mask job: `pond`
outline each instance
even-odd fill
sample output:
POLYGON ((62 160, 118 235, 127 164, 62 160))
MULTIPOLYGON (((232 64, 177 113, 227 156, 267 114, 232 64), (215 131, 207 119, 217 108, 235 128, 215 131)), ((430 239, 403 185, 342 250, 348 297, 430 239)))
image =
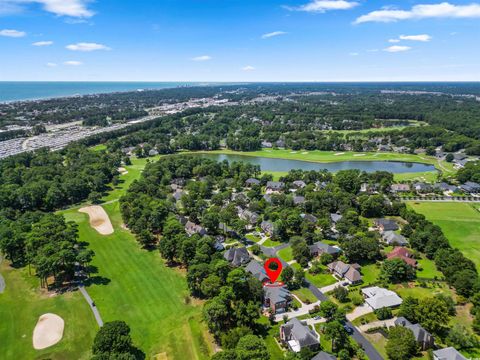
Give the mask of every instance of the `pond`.
POLYGON ((226 160, 230 162, 239 162, 241 161, 256 165, 260 165, 261 171, 282 172, 287 172, 293 169, 310 170, 317 170, 325 169, 331 172, 336 172, 340 170, 357 169, 367 172, 386 171, 393 173, 409 173, 435 171, 435 167, 429 164, 405 162, 387 161, 350 161, 328 162, 323 163, 284 159, 270 158, 231 154, 198 154, 203 157, 218 161, 226 160))

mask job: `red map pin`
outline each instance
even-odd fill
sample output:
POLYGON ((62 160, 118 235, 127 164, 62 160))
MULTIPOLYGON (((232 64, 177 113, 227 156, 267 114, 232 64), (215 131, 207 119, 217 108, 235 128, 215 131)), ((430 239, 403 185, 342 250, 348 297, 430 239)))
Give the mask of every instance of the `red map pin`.
POLYGON ((275 283, 282 271, 282 264, 278 258, 269 258, 264 264, 264 268, 268 277, 269 277, 271 283, 275 283), (269 266, 272 264, 276 264, 276 269, 273 269, 269 266))

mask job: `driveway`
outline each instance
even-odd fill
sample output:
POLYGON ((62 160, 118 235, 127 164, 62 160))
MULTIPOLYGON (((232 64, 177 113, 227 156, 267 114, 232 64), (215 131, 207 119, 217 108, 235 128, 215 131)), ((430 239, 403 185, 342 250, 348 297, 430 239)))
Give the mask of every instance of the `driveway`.
POLYGON ((345 287, 341 284, 345 282, 344 280, 343 280, 327 286, 320 288, 320 291, 323 293, 327 293, 333 290, 337 287, 340 286, 345 287))
POLYGON ((283 320, 284 316, 287 316, 288 319, 308 314, 310 310, 311 310, 316 306, 320 305, 320 301, 310 304, 305 304, 300 308, 296 310, 275 315, 275 321, 278 322, 283 320))
POLYGON ((346 313, 346 318, 350 321, 352 321, 357 318, 362 316, 373 312, 373 309, 366 304, 363 304, 363 305, 356 307, 351 313, 347 314, 346 313))
POLYGON ((373 328, 384 327, 391 327, 395 326, 395 320, 397 319, 395 316, 394 318, 380 321, 376 321, 363 325, 359 326, 358 329, 363 332, 373 328))

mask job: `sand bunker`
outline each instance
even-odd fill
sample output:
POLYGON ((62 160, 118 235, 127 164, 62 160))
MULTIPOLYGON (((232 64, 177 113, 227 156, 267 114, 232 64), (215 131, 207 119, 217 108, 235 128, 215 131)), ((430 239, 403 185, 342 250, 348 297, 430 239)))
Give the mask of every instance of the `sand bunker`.
POLYGON ((93 206, 84 207, 78 210, 80 212, 85 213, 89 215, 90 219, 90 225, 99 233, 103 235, 109 235, 114 232, 113 227, 110 220, 108 215, 102 207, 98 205, 91 205, 93 206))
POLYGON ((33 345, 34 349, 39 350, 47 348, 56 344, 62 339, 64 330, 64 320, 56 314, 47 313, 40 316, 36 325, 34 329, 33 336, 33 345))
POLYGON ((128 172, 124 167, 120 167, 116 170, 122 175, 128 174, 128 172))
POLYGON ((335 153, 334 156, 344 155, 346 153, 342 152, 338 152, 340 153, 335 153))
POLYGON ((355 157, 365 156, 367 154, 356 154, 352 155, 355 157))

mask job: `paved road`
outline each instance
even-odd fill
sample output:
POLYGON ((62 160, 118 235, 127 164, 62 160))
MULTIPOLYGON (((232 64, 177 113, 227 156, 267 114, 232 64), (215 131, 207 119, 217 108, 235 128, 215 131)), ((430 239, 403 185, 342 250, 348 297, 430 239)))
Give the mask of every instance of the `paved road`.
MULTIPOLYGON (((353 332, 351 335, 354 340, 361 346, 365 353, 367 357, 371 360, 384 360, 383 358, 373 346, 360 332, 351 322, 347 321, 346 320, 346 324, 351 328, 353 332)), ((288 246, 288 242, 287 244, 283 244, 273 248, 268 248, 260 245, 261 251, 267 256, 271 257, 275 257, 278 250, 282 249, 288 246)), ((305 280, 308 285, 309 290, 315 295, 320 302, 328 300, 328 299, 319 289, 309 282, 305 280)), ((284 267, 290 266, 281 259, 280 259, 284 267)))
POLYGON ((360 332, 351 322, 347 321, 346 324, 354 331, 351 335, 354 340, 362 347, 367 357, 371 360, 384 360, 383 358, 373 346, 360 332))
POLYGON ((99 327, 103 327, 103 321, 99 312, 99 311, 94 302, 88 293, 81 279, 85 277, 83 270, 78 262, 74 264, 76 268, 75 271, 75 275, 79 290, 87 302, 93 313, 99 327))
POLYGON ((104 326, 103 325, 103 321, 99 312, 98 309, 94 303, 92 299, 83 285, 84 284, 82 284, 78 286, 79 290, 82 294, 86 300, 90 307, 92 311, 99 326, 100 327, 104 326))

